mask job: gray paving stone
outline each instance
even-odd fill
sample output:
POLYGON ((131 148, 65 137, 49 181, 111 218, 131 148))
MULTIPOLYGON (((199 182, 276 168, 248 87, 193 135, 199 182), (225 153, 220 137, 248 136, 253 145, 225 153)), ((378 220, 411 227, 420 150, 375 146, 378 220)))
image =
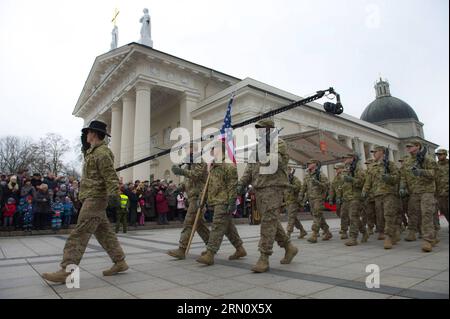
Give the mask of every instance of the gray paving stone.
POLYGON ((179 285, 170 282, 162 279, 155 278, 149 280, 134 282, 123 284, 118 285, 119 288, 135 296, 152 293, 162 290, 166 290, 168 289, 180 287, 179 285))
POLYGON ((273 289, 278 290, 292 294, 302 296, 306 296, 323 290, 328 289, 333 287, 333 285, 314 282, 298 279, 292 279, 284 281, 268 285, 266 287, 273 289))
POLYGON ((227 294, 223 295, 223 299, 293 299, 297 297, 296 295, 271 289, 264 287, 258 287, 246 290, 227 294))
POLYGON ((412 287, 411 288, 411 289, 424 291, 435 292, 449 295, 449 283, 445 281, 438 280, 428 279, 412 287))
POLYGON ((61 297, 65 299, 132 299, 136 298, 130 294, 115 287, 111 286, 106 286, 108 287, 103 287, 85 290, 74 290, 67 293, 60 294, 61 297))
POLYGON ((188 286, 194 289, 216 297, 244 290, 256 287, 246 283, 242 283, 236 280, 230 279, 217 279, 208 281, 198 284, 188 286))
POLYGON ((338 295, 340 299, 387 299, 390 295, 373 292, 369 292, 355 289, 343 287, 335 287, 313 294, 309 295, 309 297, 320 299, 335 299, 338 295))
POLYGON ((55 294, 51 288, 47 286, 43 281, 40 285, 36 285, 19 287, 3 289, 0 290, 0 299, 11 299, 30 298, 34 297, 45 296, 55 294))
POLYGON ((444 281, 449 282, 449 271, 445 271, 433 277, 431 277, 431 279, 436 280, 440 280, 444 281))
POLYGON ((210 299, 212 296, 196 290, 186 287, 178 287, 164 290, 147 293, 138 295, 139 298, 144 299, 210 299))

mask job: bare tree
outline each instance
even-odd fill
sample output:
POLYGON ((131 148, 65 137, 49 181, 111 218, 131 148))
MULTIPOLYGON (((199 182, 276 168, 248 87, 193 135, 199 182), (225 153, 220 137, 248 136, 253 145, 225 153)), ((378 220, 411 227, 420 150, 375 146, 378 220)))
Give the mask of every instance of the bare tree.
POLYGON ((40 139, 40 147, 45 148, 42 150, 44 153, 47 161, 46 165, 50 171, 57 175, 64 170, 63 156, 67 153, 70 149, 69 141, 63 138, 61 135, 53 133, 48 133, 45 137, 40 139))
POLYGON ((37 158, 39 154, 35 152, 36 147, 30 139, 26 138, 21 138, 14 136, 8 136, 0 138, 0 170, 5 173, 13 174, 22 169, 28 168, 29 169, 37 158))

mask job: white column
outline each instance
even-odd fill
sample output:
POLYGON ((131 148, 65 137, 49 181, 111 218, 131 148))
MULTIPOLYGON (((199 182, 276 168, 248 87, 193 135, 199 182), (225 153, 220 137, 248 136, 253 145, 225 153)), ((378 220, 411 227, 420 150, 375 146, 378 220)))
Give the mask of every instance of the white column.
POLYGON ((196 96, 186 93, 185 93, 180 102, 180 107, 179 111, 180 111, 179 117, 180 115, 180 127, 188 129, 192 134, 192 127, 193 121, 192 116, 192 112, 195 108, 196 107, 198 102, 198 98, 196 96))
MULTIPOLYGON (((138 160, 150 155, 150 150, 151 140, 150 136, 151 102, 151 85, 144 83, 138 83, 136 86, 136 107, 134 131, 134 160, 138 160)), ((146 180, 150 179, 150 161, 134 166, 133 175, 133 179, 146 180)))
POLYGON ((339 140, 339 137, 337 133, 331 132, 330 132, 332 135, 334 139, 339 140))
POLYGON ((324 174, 328 179, 329 177, 327 167, 328 166, 321 166, 321 170, 322 174, 324 174))
POLYGON ((120 165, 120 153, 122 133, 122 109, 121 105, 114 105, 111 109, 111 149, 114 155, 114 166, 117 167, 120 165))
POLYGON ((371 152, 373 150, 374 146, 374 144, 372 143, 368 143, 369 155, 368 154, 369 158, 373 158, 373 156, 371 152))
POLYGON ((360 160, 361 166, 362 168, 366 168, 366 163, 365 165, 366 158, 365 153, 364 142, 361 140, 359 140, 357 144, 358 144, 358 152, 360 156, 360 160))
MULTIPOLYGON (((122 115, 122 132, 120 152, 120 162, 121 166, 129 163, 133 161, 134 143, 134 137, 135 115, 135 100, 133 95, 127 94, 122 99, 123 104, 122 115)), ((121 177, 123 177, 124 184, 133 181, 133 168, 128 168, 128 169, 121 171, 121 177)))
POLYGON ((345 144, 351 149, 353 149, 352 142, 352 138, 347 136, 344 136, 345 144))
POLYGON ((390 161, 395 161, 394 157, 394 153, 393 149, 390 148, 389 151, 389 157, 390 161))
POLYGON ((335 172, 334 165, 327 165, 328 177, 330 181, 331 182, 334 178, 336 176, 335 172))

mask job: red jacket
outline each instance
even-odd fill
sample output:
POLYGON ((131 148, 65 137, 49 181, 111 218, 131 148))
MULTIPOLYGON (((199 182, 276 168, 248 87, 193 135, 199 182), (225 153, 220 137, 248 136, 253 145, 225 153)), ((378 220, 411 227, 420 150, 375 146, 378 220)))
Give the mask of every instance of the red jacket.
POLYGON ((6 204, 3 210, 3 217, 13 217, 16 211, 16 204, 6 204))
POLYGON ((168 206, 168 202, 166 198, 162 192, 158 192, 157 196, 156 197, 156 203, 157 213, 161 214, 168 213, 169 209, 168 206))

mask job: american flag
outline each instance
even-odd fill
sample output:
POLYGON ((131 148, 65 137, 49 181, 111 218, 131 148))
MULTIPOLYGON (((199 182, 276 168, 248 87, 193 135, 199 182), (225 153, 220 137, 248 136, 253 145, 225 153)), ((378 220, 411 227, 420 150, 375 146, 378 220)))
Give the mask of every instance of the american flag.
POLYGON ((235 93, 233 92, 227 107, 226 115, 225 116, 223 125, 220 131, 219 140, 225 140, 227 153, 228 153, 228 156, 233 162, 236 166, 235 149, 235 143, 233 138, 231 122, 231 109, 234 98, 235 97, 235 93))

